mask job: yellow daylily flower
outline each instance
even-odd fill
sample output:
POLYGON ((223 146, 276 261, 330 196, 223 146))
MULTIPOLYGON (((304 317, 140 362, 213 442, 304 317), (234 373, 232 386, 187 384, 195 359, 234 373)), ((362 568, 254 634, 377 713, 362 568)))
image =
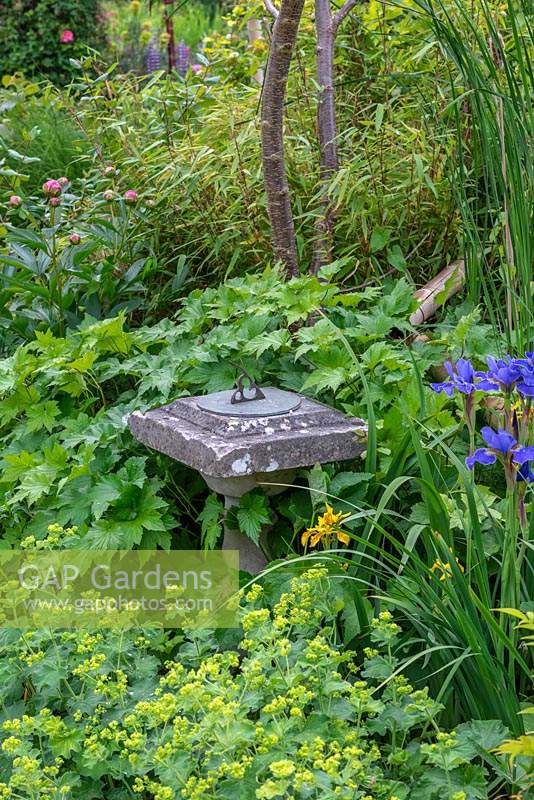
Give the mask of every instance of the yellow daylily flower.
POLYGON ((321 541, 326 549, 330 546, 334 536, 340 542, 346 545, 350 544, 350 539, 349 535, 337 527, 342 520, 350 516, 350 514, 341 512, 336 513, 330 505, 326 503, 326 509, 324 514, 318 517, 316 525, 308 529, 302 534, 301 541, 303 546, 308 545, 312 548, 316 547, 321 541))
MULTIPOLYGON (((453 576, 452 570, 450 562, 444 564, 441 560, 437 559, 434 563, 430 569, 431 574, 439 570, 442 573, 439 578, 440 581, 444 581, 448 578, 454 577, 453 576)), ((456 558, 456 563, 460 571, 460 572, 464 573, 464 567, 460 563, 458 558, 456 558)))

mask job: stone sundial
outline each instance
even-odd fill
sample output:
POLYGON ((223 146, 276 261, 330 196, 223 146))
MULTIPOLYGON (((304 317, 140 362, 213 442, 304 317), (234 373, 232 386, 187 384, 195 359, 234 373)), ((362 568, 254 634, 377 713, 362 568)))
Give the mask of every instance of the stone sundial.
MULTIPOLYGON (((356 458, 365 450, 367 429, 364 422, 302 395, 270 387, 258 388, 245 372, 239 379, 236 389, 201 396, 181 398, 169 404, 143 413, 135 411, 129 418, 129 426, 134 436, 142 443, 200 472, 210 488, 224 496, 226 509, 238 504, 240 496, 259 486, 269 495, 277 494, 292 484, 297 468, 356 458), (250 387, 245 388, 246 379, 250 387)), ((256 574, 268 563, 265 555, 245 534, 225 526, 223 548, 240 550, 240 568, 256 574)))

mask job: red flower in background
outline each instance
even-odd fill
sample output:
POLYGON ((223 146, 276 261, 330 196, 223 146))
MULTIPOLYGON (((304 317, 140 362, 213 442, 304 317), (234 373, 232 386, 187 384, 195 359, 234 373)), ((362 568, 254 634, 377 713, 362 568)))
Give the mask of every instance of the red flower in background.
POLYGON ((63 44, 72 43, 74 40, 74 33, 70 30, 66 29, 61 32, 60 37, 60 42, 63 44))

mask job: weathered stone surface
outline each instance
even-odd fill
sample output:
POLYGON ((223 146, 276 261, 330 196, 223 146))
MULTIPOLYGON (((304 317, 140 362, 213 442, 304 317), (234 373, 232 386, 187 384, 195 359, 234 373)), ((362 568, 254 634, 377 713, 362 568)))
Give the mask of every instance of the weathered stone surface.
POLYGON ((206 411, 197 405, 198 397, 182 398, 168 405, 144 413, 134 412, 129 419, 129 426, 134 436, 143 443, 207 475, 223 478, 232 478, 259 473, 265 473, 355 458, 366 448, 366 427, 362 421, 300 395, 301 401, 298 408, 279 416, 252 417, 222 416, 206 411))
POLYGON ((200 473, 206 482, 209 488, 218 493, 231 498, 239 498, 246 493, 259 488, 268 496, 274 496, 282 492, 295 481, 296 468, 263 473, 257 473, 235 477, 221 477, 200 473))

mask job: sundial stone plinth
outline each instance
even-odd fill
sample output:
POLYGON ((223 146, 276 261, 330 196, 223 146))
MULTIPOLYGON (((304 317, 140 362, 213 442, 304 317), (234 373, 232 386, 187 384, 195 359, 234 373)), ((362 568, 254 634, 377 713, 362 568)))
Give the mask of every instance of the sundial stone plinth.
MULTIPOLYGON (((276 494, 292 483, 297 469, 320 463, 353 459, 366 449, 366 427, 362 421, 304 396, 270 387, 259 389, 253 385, 245 392, 241 380, 238 389, 214 393, 204 396, 181 398, 167 405, 144 413, 134 412, 129 419, 129 426, 134 436, 144 444, 177 460, 200 472, 211 489, 224 495, 226 508, 237 505, 241 495, 259 486, 268 494, 276 494)), ((239 549, 241 568, 255 574, 266 565, 267 559, 261 550, 242 533, 225 526, 223 548, 239 549)))

